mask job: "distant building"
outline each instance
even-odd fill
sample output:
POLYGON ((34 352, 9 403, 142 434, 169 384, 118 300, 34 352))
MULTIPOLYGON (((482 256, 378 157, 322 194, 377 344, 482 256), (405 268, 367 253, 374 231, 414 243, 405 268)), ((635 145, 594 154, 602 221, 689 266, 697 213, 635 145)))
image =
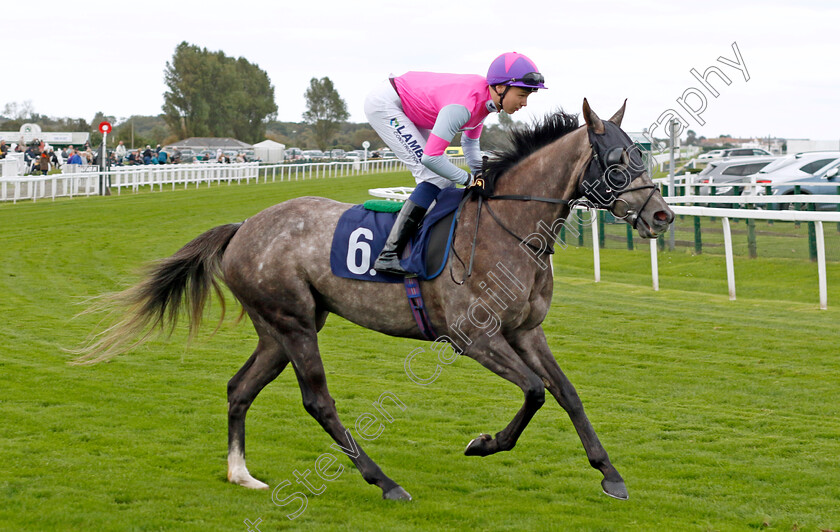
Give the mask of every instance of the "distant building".
POLYGON ((7 144, 13 143, 26 145, 37 139, 43 141, 52 146, 66 146, 71 145, 82 146, 90 140, 90 133, 86 132, 42 132, 41 127, 37 124, 28 123, 22 125, 19 131, 14 132, 4 131, 0 131, 0 140, 5 140, 7 144))

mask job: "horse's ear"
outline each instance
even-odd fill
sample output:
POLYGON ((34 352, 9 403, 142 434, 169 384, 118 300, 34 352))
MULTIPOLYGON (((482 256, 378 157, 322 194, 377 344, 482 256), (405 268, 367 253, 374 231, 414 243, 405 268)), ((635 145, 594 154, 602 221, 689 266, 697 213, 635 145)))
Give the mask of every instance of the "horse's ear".
POLYGON ((626 106, 627 99, 625 99, 623 104, 621 108, 608 120, 620 127, 622 122, 626 106))
POLYGON ((603 134, 605 130, 604 124, 594 111, 590 107, 586 98, 584 98, 583 105, 583 115, 588 128, 593 129, 596 134, 603 134))

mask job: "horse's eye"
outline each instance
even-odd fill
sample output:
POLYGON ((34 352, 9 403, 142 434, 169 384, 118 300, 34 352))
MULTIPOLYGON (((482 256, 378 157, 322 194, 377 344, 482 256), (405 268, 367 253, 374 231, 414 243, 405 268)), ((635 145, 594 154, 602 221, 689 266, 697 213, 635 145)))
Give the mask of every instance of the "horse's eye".
POLYGON ((624 149, 620 147, 610 148, 606 154, 605 161, 608 167, 613 166, 625 164, 627 163, 627 155, 624 149))

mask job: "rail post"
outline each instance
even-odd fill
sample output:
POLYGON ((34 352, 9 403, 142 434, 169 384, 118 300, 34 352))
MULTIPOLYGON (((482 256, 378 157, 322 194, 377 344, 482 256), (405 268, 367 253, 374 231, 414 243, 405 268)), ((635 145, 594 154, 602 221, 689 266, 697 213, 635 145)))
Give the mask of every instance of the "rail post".
POLYGON ((592 223, 593 258, 595 282, 600 282, 600 249, 598 244, 600 240, 599 231, 599 223, 592 223))
POLYGON ((728 285, 729 295, 730 300, 736 300, 736 293, 734 271, 734 264, 731 233, 729 219, 723 216, 722 220, 724 236, 725 256, 728 285))
POLYGON ((598 235, 598 245, 601 249, 605 247, 605 227, 606 211, 598 210, 598 224, 599 228, 598 235))
POLYGON ((694 216, 694 247, 696 255, 702 254, 702 248, 701 225, 700 216, 694 216))
POLYGON ((822 221, 816 221, 815 226, 817 245, 819 290, 820 304, 820 309, 825 310, 827 309, 827 289, 826 270, 824 233, 822 221))
POLYGON ((578 216, 578 246, 583 248, 584 244, 584 234, 583 223, 582 219, 578 216))
POLYGON ((657 239, 651 239, 650 242, 651 266, 652 276, 653 289, 658 292, 659 289, 658 265, 657 248, 657 239))
MULTIPOLYGON (((817 261, 817 240, 815 228, 815 222, 808 222, 808 231, 809 253, 809 257, 812 262, 817 261)), ((816 207, 814 203, 810 203, 807 210, 811 211, 815 211, 816 207)))

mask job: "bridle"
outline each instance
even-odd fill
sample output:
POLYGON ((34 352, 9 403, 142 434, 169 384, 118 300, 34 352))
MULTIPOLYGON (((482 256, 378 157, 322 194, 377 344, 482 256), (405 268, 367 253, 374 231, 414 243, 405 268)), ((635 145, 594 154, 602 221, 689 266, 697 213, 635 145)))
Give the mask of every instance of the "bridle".
POLYGON ((632 187, 632 184, 644 174, 645 170, 638 148, 618 126, 608 121, 604 121, 604 133, 595 133, 590 127, 588 131, 591 153, 589 161, 578 181, 578 194, 590 203, 591 207, 608 210, 619 219, 624 219, 636 230, 642 212, 658 189, 654 183, 632 187), (647 189, 651 190, 648 196, 638 210, 631 209, 629 203, 620 197, 626 193, 647 189), (624 203, 623 215, 618 212, 618 202, 624 203))
MULTIPOLYGON (((485 183, 480 179, 468 190, 459 206, 458 211, 473 195, 477 196, 477 214, 469 262, 464 280, 455 281, 450 264, 450 276, 455 284, 463 284, 472 273, 481 213, 483 206, 498 225, 522 244, 526 245, 538 254, 554 254, 554 246, 538 247, 514 232, 493 211, 488 200, 501 200, 534 201, 545 203, 567 205, 571 208, 578 205, 591 209, 604 209, 610 211, 616 218, 625 219, 636 230, 641 213, 658 190, 655 184, 630 186, 645 173, 638 149, 624 132, 616 125, 606 121, 604 134, 596 134, 588 127, 591 154, 578 179, 577 191, 578 197, 573 199, 554 198, 526 195, 503 195, 487 194, 483 187, 485 183), (647 197, 638 211, 631 209, 628 202, 620 197, 625 194, 646 189, 651 190, 647 197), (616 211, 616 206, 620 202, 626 206, 624 214, 620 216, 616 211), (614 174, 620 174, 624 179, 624 186, 612 179, 614 174), (617 136, 624 142, 605 147, 606 142, 615 141, 617 136)), ((454 256, 464 265, 454 248, 454 239, 451 245, 454 256)), ((486 166, 487 158, 483 160, 486 166)))

